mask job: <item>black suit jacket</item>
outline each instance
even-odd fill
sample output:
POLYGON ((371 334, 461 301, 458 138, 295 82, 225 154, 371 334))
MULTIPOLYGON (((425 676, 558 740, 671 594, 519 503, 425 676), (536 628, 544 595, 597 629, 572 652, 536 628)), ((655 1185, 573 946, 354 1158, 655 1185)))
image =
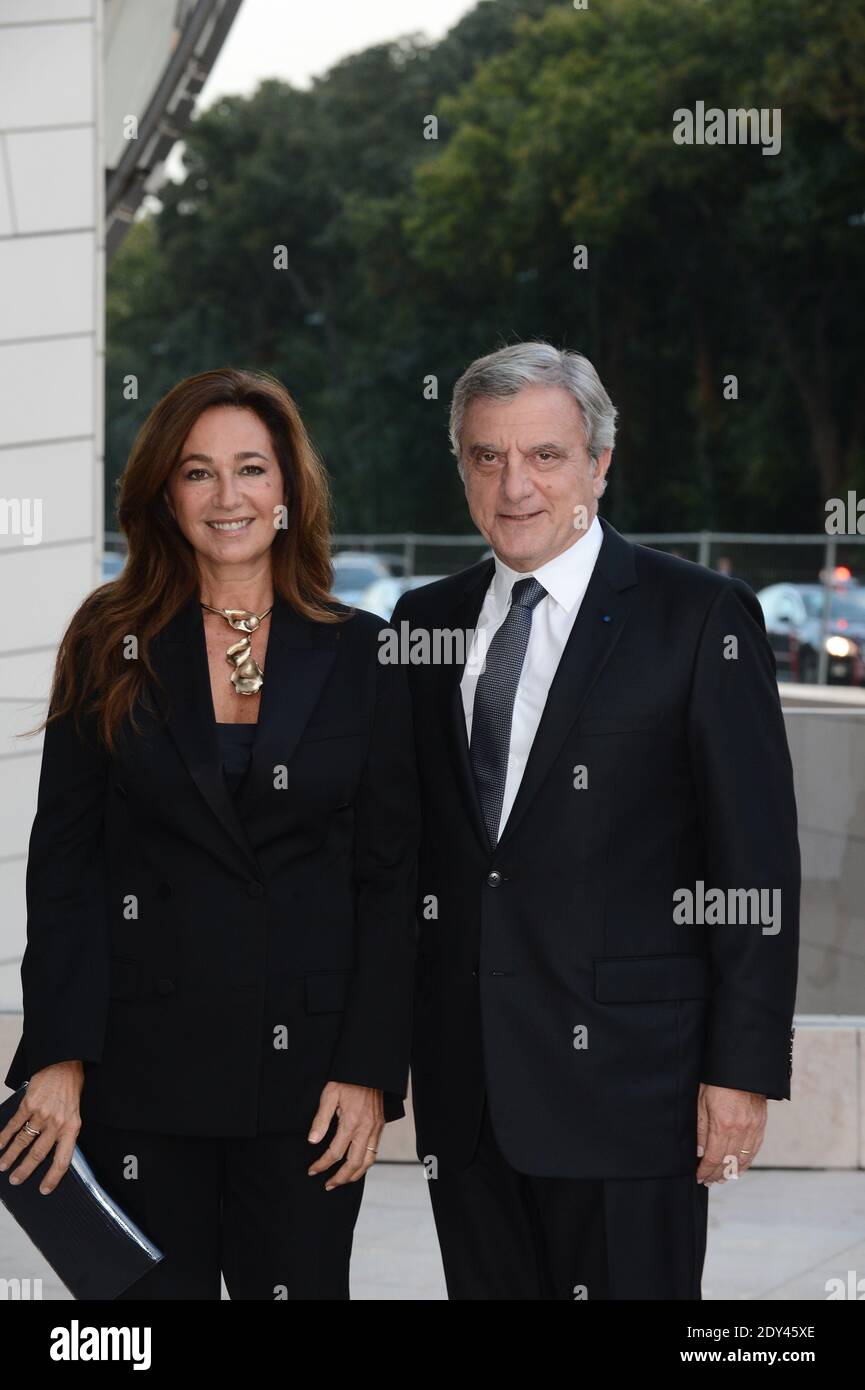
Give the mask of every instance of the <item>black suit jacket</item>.
MULTIPOLYGON (((792 773, 775 676, 759 603, 744 583, 627 541, 603 521, 604 538, 588 588, 552 684, 513 809, 494 853, 486 837, 472 776, 459 686, 464 665, 410 666, 423 819, 419 884, 420 937, 411 1074, 419 1153, 464 1166, 474 1150, 485 1089, 498 1142, 512 1167, 530 1174, 579 1178, 637 1178, 692 1173, 696 1165, 696 1100, 699 1081, 788 1098, 797 959, 800 867, 792 773), (711 888, 779 888, 783 923, 775 936, 758 926, 676 925, 673 892, 711 888), (728 636, 738 639, 738 659, 723 657, 728 636), (579 766, 585 766, 588 786, 575 789, 579 766)), ((391 621, 418 629, 473 629, 494 570, 492 560, 404 596, 391 621)))
POLYGON ((410 705, 404 671, 377 660, 380 620, 361 611, 335 626, 305 620, 276 596, 253 759, 236 804, 222 777, 201 612, 197 598, 188 602, 153 642, 153 664, 166 686, 154 717, 140 711, 141 735, 125 731, 114 758, 99 749, 89 727, 79 739, 66 718, 48 725, 27 870, 27 948, 22 962, 25 1029, 6 1081, 13 1088, 50 1062, 80 1058, 87 1066, 81 1114, 117 1126, 190 1135, 238 1135, 304 1129, 311 1121, 324 1083, 333 1080, 383 1088, 388 1119, 402 1115, 409 1060, 418 816, 410 705))

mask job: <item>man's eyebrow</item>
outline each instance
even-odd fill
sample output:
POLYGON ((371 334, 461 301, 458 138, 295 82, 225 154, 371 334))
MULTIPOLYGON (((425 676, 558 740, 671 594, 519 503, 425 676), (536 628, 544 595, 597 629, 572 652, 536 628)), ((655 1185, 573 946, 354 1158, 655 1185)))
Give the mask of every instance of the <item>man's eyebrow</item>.
MULTIPOLYGON (((209 464, 213 463, 212 457, 201 453, 190 453, 182 458, 178 466, 181 466, 187 462, 192 461, 202 462, 209 464)), ((240 451, 233 455, 235 461, 244 461, 249 459, 258 458, 268 461, 266 456, 257 451, 240 451)))
MULTIPOLYGON (((532 445, 528 452, 546 451, 564 453, 568 452, 565 445, 555 441, 544 441, 532 445)), ((470 445, 468 451, 471 456, 481 452, 488 452, 499 453, 503 451, 494 444, 481 442, 470 445)))

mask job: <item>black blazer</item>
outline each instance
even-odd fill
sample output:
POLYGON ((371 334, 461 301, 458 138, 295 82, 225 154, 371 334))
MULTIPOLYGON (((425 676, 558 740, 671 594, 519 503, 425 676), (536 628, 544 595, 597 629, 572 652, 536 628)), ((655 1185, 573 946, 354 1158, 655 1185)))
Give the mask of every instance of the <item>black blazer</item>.
MULTIPOLYGON (((489 848, 472 777, 459 684, 463 665, 409 667, 424 812, 419 881, 420 936, 411 1078, 420 1157, 434 1155, 458 1166, 469 1161, 479 1127, 485 1089, 498 1142, 512 1167, 530 1174, 579 1178, 635 1178, 694 1173, 696 1100, 699 1081, 788 1098, 796 979, 800 867, 792 773, 770 649, 758 600, 742 582, 627 541, 603 521, 604 539, 589 586, 556 673, 512 812, 495 853, 489 848), (715 888, 780 888, 782 930, 769 936, 758 926, 675 925, 673 893, 701 881, 715 888), (738 638, 738 660, 723 659, 726 636, 738 638), (588 787, 574 789, 579 764, 587 769, 588 787)), ((392 621, 416 628, 473 629, 495 566, 491 560, 402 597, 392 621)))
POLYGON ((380 620, 360 610, 339 626, 307 621, 278 596, 273 609, 253 761, 235 803, 221 772, 200 604, 193 598, 152 644, 153 663, 165 686, 156 717, 139 711, 140 736, 125 730, 114 758, 99 750, 90 728, 78 739, 65 719, 48 725, 27 872, 27 948, 22 962, 25 1029, 5 1082, 14 1088, 47 1063, 80 1057, 87 1065, 81 1114, 111 1125, 179 1134, 247 1136, 260 1132, 305 1131, 328 1079, 384 1089, 388 1119, 402 1115, 409 1060, 418 816, 410 707, 404 671, 377 660, 380 620))

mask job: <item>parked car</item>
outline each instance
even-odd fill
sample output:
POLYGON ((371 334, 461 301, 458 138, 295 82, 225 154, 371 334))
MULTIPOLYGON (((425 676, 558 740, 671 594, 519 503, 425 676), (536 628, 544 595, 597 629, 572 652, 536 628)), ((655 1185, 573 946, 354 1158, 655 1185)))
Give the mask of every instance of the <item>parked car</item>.
MULTIPOLYGON (((769 639, 775 652, 779 678, 816 684, 819 670, 819 658, 826 587, 820 584, 781 584, 770 585, 757 594, 763 609, 769 639)), ((865 588, 849 584, 832 588, 825 642, 828 659, 827 680, 830 684, 865 685, 865 588)))
POLYGON ((103 583, 116 579, 124 567, 126 560, 125 552, 104 549, 102 557, 101 576, 103 583))
POLYGON ((416 575, 411 577, 401 576, 392 576, 376 580, 366 591, 359 603, 360 607, 377 614, 389 621, 400 597, 407 591, 434 582, 443 576, 435 575, 416 575))
POLYGON ((372 583, 379 579, 387 578, 390 574, 388 566, 380 556, 370 552, 361 552, 343 551, 333 558, 334 577, 333 592, 343 603, 353 606, 361 606, 361 598, 372 583))

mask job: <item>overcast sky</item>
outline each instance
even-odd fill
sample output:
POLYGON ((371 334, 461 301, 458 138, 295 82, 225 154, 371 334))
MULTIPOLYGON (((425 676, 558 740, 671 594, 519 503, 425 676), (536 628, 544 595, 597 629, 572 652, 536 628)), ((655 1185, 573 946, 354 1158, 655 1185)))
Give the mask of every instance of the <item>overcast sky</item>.
MULTIPOLYGON (((223 94, 250 95, 265 77, 279 77, 298 86, 306 86, 313 76, 320 75, 340 59, 372 45, 412 32, 421 32, 436 40, 474 6, 477 0, 245 0, 199 98, 196 109, 204 109, 223 94)), ((172 146, 163 172, 172 182, 184 179, 182 140, 172 146)), ((158 201, 146 196, 137 215, 143 216, 159 207, 158 201)))
POLYGON ((279 77, 298 85, 307 85, 312 76, 321 74, 341 58, 372 45, 416 30, 439 39, 457 20, 474 7, 475 0, 245 0, 201 95, 200 106, 206 106, 223 93, 250 94, 263 77, 279 77))

